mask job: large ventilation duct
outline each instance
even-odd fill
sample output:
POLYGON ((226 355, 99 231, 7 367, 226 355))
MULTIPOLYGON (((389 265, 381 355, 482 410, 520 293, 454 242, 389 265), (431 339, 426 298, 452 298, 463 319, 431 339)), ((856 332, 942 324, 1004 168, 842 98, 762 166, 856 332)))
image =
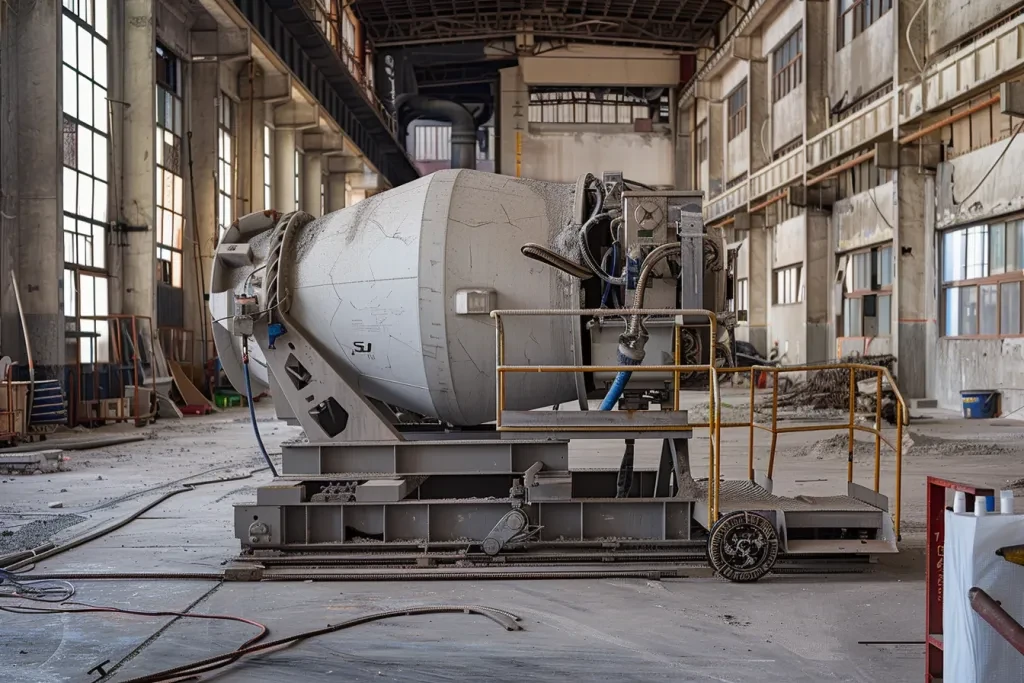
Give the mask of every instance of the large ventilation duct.
POLYGON ((473 114, 461 104, 452 101, 439 99, 423 95, 401 95, 396 100, 396 109, 399 120, 411 121, 421 117, 451 122, 451 169, 476 169, 476 131, 479 124, 473 114))

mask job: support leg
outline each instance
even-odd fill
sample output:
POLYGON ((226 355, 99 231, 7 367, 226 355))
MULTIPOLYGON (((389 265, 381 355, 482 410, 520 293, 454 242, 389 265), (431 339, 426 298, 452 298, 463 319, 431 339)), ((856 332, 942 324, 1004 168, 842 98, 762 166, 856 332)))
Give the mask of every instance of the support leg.
POLYGON ((635 440, 628 438, 625 442, 625 449, 618 473, 616 498, 623 498, 628 497, 632 485, 634 464, 634 450, 635 440))

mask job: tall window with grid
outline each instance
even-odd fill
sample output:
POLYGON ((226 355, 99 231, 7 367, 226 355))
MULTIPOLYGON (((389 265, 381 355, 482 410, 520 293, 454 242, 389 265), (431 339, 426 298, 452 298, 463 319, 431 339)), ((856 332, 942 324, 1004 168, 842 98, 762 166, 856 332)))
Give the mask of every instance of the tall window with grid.
POLYGON ((747 81, 745 80, 727 96, 727 120, 728 140, 731 141, 742 133, 747 130, 747 81))
POLYGON ((184 195, 182 159, 183 114, 182 67, 179 58, 159 44, 156 48, 156 96, 157 100, 155 157, 156 165, 156 226, 157 248, 157 280, 173 287, 180 288, 182 284, 182 241, 184 226, 184 195))
POLYGON ((882 337, 891 335, 891 301, 893 286, 894 266, 892 245, 884 245, 844 255, 841 260, 845 264, 843 275, 844 290, 843 297, 843 337, 882 337))
POLYGON ((303 153, 296 149, 294 153, 294 177, 293 181, 294 203, 294 210, 298 211, 300 206, 301 198, 301 173, 303 161, 303 153))
POLYGON ((218 99, 218 188, 217 217, 219 232, 219 238, 223 236, 233 221, 234 183, 233 168, 235 104, 227 95, 221 93, 218 99))
POLYGON ((783 98, 802 83, 802 26, 798 26, 790 35, 786 37, 772 55, 772 69, 773 73, 772 88, 772 99, 773 103, 783 98))
POLYGON ((893 0, 838 0, 837 9, 836 50, 841 49, 893 8, 893 0))
POLYGON ((264 209, 269 209, 273 208, 272 192, 273 162, 272 153, 274 140, 273 137, 273 132, 270 126, 265 124, 264 129, 263 174, 264 209))
POLYGON ((109 119, 107 93, 108 81, 108 5, 106 0, 64 0, 61 21, 62 87, 62 136, 63 166, 62 171, 64 267, 64 312, 79 331, 79 358, 83 363, 107 359, 109 348, 109 333, 107 324, 94 318, 109 314, 106 251, 106 238, 109 225, 109 119))

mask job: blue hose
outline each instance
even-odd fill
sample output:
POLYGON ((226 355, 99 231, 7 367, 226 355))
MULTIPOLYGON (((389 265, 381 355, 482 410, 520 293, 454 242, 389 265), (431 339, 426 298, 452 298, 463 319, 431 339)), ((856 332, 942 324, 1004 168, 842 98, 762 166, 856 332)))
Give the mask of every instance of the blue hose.
POLYGON ((248 349, 243 350, 243 371, 245 382, 246 393, 251 421, 256 439, 263 457, 272 474, 276 479, 279 475, 266 449, 261 437, 258 426, 252 392, 250 375, 248 349))
MULTIPOLYGON (((624 390, 624 389, 632 374, 630 371, 622 371, 617 374, 614 380, 600 406, 599 410, 604 411, 610 411, 615 407, 624 390)), ((620 365, 640 365, 640 361, 627 357, 620 352, 617 357, 617 360, 620 365)))

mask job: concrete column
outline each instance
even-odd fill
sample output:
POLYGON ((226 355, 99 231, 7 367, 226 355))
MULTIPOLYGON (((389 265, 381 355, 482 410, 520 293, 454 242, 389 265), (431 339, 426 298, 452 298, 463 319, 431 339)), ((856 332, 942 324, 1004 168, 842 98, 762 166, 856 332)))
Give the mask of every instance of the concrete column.
POLYGON ((926 239, 926 211, 933 211, 934 202, 926 202, 926 177, 916 168, 900 168, 897 174, 898 194, 896 237, 893 250, 896 259, 894 293, 897 321, 894 346, 898 362, 898 384, 904 396, 910 398, 925 398, 929 367, 927 350, 935 347, 937 331, 936 321, 928 316, 930 292, 926 287, 930 271, 930 239, 926 239))
MULTIPOLYGON (((196 358, 201 360, 203 356, 202 339, 204 327, 209 330, 209 315, 205 292, 199 293, 200 283, 196 273, 196 260, 192 240, 199 245, 202 283, 208 291, 218 237, 217 214, 217 138, 218 134, 219 64, 197 62, 190 65, 185 89, 187 117, 186 128, 192 135, 192 166, 194 193, 189 200, 195 204, 196 221, 192 221, 191 204, 185 221, 188 240, 183 240, 183 291, 185 328, 192 330, 197 343, 196 358)), ((213 354, 209 331, 207 335, 208 354, 213 354)), ((187 166, 185 170, 186 189, 189 183, 187 166)))
POLYGON ((322 173, 322 157, 318 152, 307 151, 303 158, 303 163, 301 185, 302 198, 301 209, 315 216, 321 216, 321 188, 323 180, 322 173))
POLYGON ((499 173, 506 175, 515 176, 517 171, 517 138, 526 137, 528 130, 528 107, 529 97, 527 87, 523 81, 520 68, 516 66, 500 70, 499 126, 500 148, 499 160, 500 164, 499 173))
POLYGON ((263 182, 265 106, 263 101, 255 96, 255 92, 250 82, 250 74, 254 84, 261 76, 251 72, 247 64, 240 69, 238 79, 240 99, 237 109, 237 138, 238 160, 237 215, 242 216, 264 209, 263 182))
MULTIPOLYGON (((63 296, 63 284, 62 155, 62 110, 58 75, 61 68, 61 3, 18 3, 4 14, 13 26, 5 26, 4 65, 6 111, 14 111, 18 126, 14 129, 16 149, 4 148, 16 156, 17 167, 4 170, 4 193, 9 192, 8 182, 16 170, 16 203, 4 201, 4 242, 5 265, 15 266, 18 276, 18 287, 38 377, 59 378, 65 355, 63 296), (6 63, 10 57, 18 58, 16 71, 6 63), (16 84, 13 93, 6 92, 6 83, 16 84)), ((21 328, 8 271, 3 273, 5 286, 4 331, 4 353, 19 361, 26 360, 21 328)))
POLYGON ((748 96, 750 123, 747 133, 749 137, 749 174, 762 168, 769 164, 772 160, 770 152, 774 143, 771 138, 770 122, 771 106, 769 94, 769 79, 766 61, 750 61, 748 81, 749 87, 748 96))
MULTIPOLYGON (((900 167, 896 174, 894 191, 897 197, 897 211, 893 249, 895 260, 893 306, 896 323, 893 327, 893 345, 897 359, 897 381, 904 396, 908 398, 924 398, 928 396, 929 372, 935 368, 934 355, 938 334, 937 316, 934 312, 935 258, 933 247, 934 204, 932 178, 916 166, 900 167)), ((907 30, 910 19, 919 7, 915 0, 898 0, 895 4, 898 44, 893 76, 896 83, 903 83, 917 77, 919 72, 908 47, 907 30)), ((915 21, 909 34, 909 40, 920 60, 925 53, 927 32, 927 13, 923 12, 915 21)), ((934 135, 922 140, 922 144, 938 142, 934 135)), ((900 135, 897 127, 893 137, 900 135)))
MULTIPOLYGON (((19 26, 16 15, 1 9, 4 19, 0 25, 0 47, 3 51, 3 58, 0 64, 0 79, 4 84, 0 94, 0 274, 8 274, 17 268, 20 239, 18 219, 20 195, 18 181, 20 166, 18 162, 18 153, 20 142, 17 137, 20 130, 19 124, 19 51, 11 48, 17 44, 19 26)), ((13 287, 7 284, 0 293, 0 349, 17 361, 24 361, 21 329, 13 287)), ((4 277, 2 282, 9 282, 9 277, 4 277)))
POLYGON ((124 115, 122 152, 123 158, 123 203, 126 221, 132 225, 149 227, 146 231, 132 232, 123 237, 128 246, 122 247, 123 290, 122 309, 124 313, 151 317, 156 326, 155 252, 156 248, 154 151, 155 147, 155 8, 153 0, 126 0, 124 4, 124 20, 125 52, 123 59, 125 105, 121 109, 124 115))
POLYGON ((768 311, 771 299, 771 267, 769 231, 765 226, 764 215, 750 215, 750 228, 748 236, 749 259, 748 286, 748 342, 752 344, 762 353, 767 353, 770 346, 767 333, 768 329, 768 311))
POLYGON ((804 56, 803 60, 804 78, 804 108, 805 141, 813 138, 829 127, 829 115, 825 104, 828 91, 829 37, 830 23, 830 2, 804 2, 805 13, 804 28, 804 56))
POLYGON ((808 209, 806 216, 806 255, 805 259, 806 307, 806 362, 811 363, 828 361, 831 357, 830 350, 829 301, 832 291, 830 285, 832 278, 832 260, 830 249, 828 214, 808 209))
POLYGON ((327 211, 332 212, 337 211, 346 207, 346 194, 347 188, 346 183, 347 177, 347 173, 330 173, 327 178, 328 185, 327 190, 327 211))
POLYGON ((274 143, 275 148, 272 160, 275 168, 273 190, 275 209, 283 213, 289 212, 294 210, 296 202, 294 191, 294 185, 295 163, 294 165, 296 130, 287 128, 277 128, 274 143))
POLYGON ((706 197, 713 197, 722 192, 725 185, 726 131, 725 108, 723 104, 714 102, 708 104, 709 110, 708 119, 709 133, 709 181, 706 190, 706 197))
POLYGON ((675 188, 683 190, 694 189, 695 185, 694 171, 695 163, 693 144, 694 140, 693 135, 694 111, 693 107, 680 111, 677 105, 677 97, 679 89, 674 89, 671 99, 670 110, 672 114, 672 127, 675 143, 675 154, 674 158, 675 172, 675 188))

